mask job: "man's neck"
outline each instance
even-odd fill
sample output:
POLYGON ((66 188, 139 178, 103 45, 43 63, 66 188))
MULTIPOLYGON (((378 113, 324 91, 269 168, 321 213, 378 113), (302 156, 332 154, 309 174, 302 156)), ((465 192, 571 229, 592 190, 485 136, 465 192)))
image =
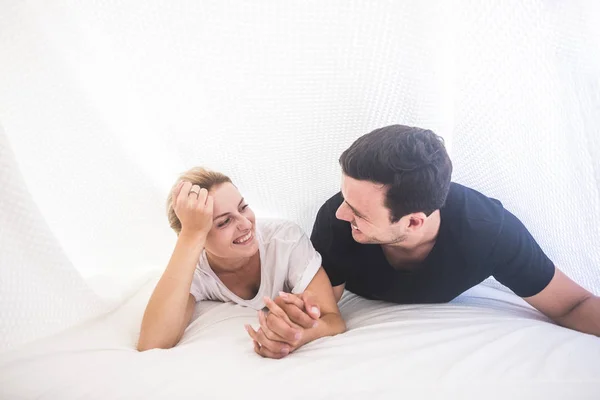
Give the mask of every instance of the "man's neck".
POLYGON ((441 224, 441 220, 439 210, 437 210, 429 216, 419 234, 411 237, 409 236, 406 240, 399 243, 387 245, 381 245, 386 257, 392 266, 397 267, 402 267, 402 265, 416 265, 425 260, 435 245, 441 224))

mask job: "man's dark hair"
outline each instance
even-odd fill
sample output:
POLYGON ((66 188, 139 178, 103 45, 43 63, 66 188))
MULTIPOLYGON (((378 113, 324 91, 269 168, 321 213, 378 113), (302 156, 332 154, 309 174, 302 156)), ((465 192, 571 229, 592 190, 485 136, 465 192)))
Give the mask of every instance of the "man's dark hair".
POLYGON ((387 185, 388 189, 386 196, 385 204, 390 210, 391 222, 396 222, 405 215, 416 212, 424 212, 427 216, 444 205, 449 189, 452 171, 452 164, 445 148, 443 138, 429 130, 401 125, 391 125, 373 131, 357 139, 348 149, 343 152, 339 160, 344 174, 358 180, 364 180, 387 185))

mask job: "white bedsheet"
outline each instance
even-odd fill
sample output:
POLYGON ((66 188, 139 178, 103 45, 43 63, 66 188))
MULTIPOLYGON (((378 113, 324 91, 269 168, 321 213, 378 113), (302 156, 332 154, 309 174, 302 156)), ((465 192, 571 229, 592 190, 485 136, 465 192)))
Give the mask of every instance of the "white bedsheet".
POLYGON ((195 317, 178 346, 170 350, 155 350, 139 353, 134 349, 145 304, 155 283, 153 277, 136 294, 110 314, 58 335, 0 355, 0 399, 169 399, 188 398, 203 399, 226 398, 274 399, 357 398, 459 398, 463 399, 516 398, 564 399, 567 395, 579 399, 597 399, 600 394, 600 339, 554 325, 518 297, 501 289, 486 285, 476 286, 450 304, 402 306, 367 300, 346 291, 340 305, 349 328, 345 334, 321 339, 309 344, 282 360, 262 359, 253 352, 250 340, 242 326, 246 323, 257 324, 256 314, 251 310, 229 304, 207 302, 198 304, 195 317))

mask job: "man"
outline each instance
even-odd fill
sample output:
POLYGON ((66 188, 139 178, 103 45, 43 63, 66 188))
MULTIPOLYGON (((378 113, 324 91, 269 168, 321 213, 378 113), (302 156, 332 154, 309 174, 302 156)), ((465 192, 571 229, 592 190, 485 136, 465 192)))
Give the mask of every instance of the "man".
MULTIPOLYGON (((499 202, 467 187, 451 182, 452 165, 441 138, 429 130, 393 124, 358 138, 339 158, 343 173, 341 191, 325 202, 319 210, 310 239, 319 253, 338 300, 345 288, 363 297, 398 303, 446 303, 491 276, 495 278, 560 325, 583 332, 600 335, 600 298, 593 295, 562 273, 545 254, 522 223, 499 202)), ((318 318, 318 312, 312 313, 310 295, 295 296, 288 293, 275 301, 290 319, 287 327, 278 323, 275 314, 264 328, 276 340, 293 331, 300 334, 318 318)))

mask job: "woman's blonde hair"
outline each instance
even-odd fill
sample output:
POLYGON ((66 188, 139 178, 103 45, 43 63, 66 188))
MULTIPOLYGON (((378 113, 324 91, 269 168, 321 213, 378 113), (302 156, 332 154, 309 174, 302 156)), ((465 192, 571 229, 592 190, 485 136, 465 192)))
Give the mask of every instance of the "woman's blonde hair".
POLYGON ((167 214, 170 226, 178 235, 181 231, 181 223, 173 208, 173 189, 182 181, 188 181, 195 185, 197 185, 210 191, 212 187, 225 183, 231 183, 230 178, 223 174, 218 172, 209 170, 202 167, 195 167, 182 174, 172 188, 167 199, 167 214))

